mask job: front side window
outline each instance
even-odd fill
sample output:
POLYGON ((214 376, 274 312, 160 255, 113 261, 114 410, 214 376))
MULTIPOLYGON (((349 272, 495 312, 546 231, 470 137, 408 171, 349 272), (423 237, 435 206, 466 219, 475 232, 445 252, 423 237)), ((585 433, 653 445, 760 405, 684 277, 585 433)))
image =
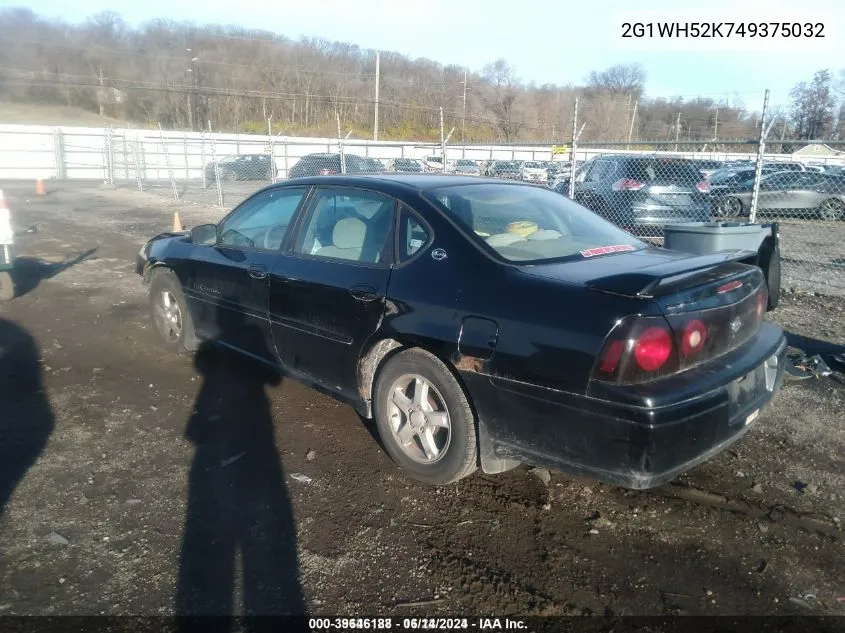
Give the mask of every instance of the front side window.
POLYGON ((296 241, 294 251, 298 253, 323 258, 335 259, 374 264, 390 264, 390 248, 394 214, 394 199, 375 192, 337 188, 317 189, 307 218, 296 241))
POLYGON ((580 257, 581 251, 606 246, 624 246, 634 250, 645 248, 645 244, 587 209, 550 190, 524 186, 485 183, 476 185, 463 185, 433 189, 426 192, 426 197, 460 224, 467 236, 492 254, 510 262, 540 262, 559 258, 580 257))
POLYGON ((255 248, 265 250, 278 250, 297 209, 307 191, 308 187, 295 187, 269 190, 258 194, 248 199, 221 224, 219 244, 229 246, 244 248, 255 248))

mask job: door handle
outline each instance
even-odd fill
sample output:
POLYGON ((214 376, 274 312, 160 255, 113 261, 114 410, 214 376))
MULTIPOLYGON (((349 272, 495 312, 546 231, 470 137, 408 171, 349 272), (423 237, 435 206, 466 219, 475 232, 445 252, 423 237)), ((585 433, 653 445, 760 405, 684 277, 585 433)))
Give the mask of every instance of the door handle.
POLYGON ((371 286, 363 284, 360 284, 352 287, 349 291, 352 296, 357 300, 364 302, 368 302, 378 299, 377 289, 371 286))
POLYGON ((260 265, 255 264, 251 264, 248 271, 249 276, 255 279, 265 279, 268 275, 265 267, 260 265))

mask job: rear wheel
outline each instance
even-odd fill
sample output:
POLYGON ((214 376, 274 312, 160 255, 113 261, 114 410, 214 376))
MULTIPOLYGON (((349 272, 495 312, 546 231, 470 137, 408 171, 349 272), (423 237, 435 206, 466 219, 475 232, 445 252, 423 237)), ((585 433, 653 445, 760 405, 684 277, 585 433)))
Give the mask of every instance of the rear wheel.
POLYGON ((432 355, 420 349, 408 349, 390 358, 380 370, 374 389, 375 418, 385 449, 397 465, 412 477, 427 484, 442 485, 456 481, 472 473, 477 467, 477 446, 475 418, 463 389, 446 365, 432 355))
POLYGON ((821 219, 829 221, 837 221, 843 218, 843 214, 845 213, 845 203, 838 199, 834 198, 823 201, 820 206, 819 211, 821 219))
POLYGON ((154 271, 150 286, 150 307, 152 322, 165 347, 172 351, 179 352, 194 352, 198 347, 198 341, 195 335, 193 323, 186 304, 179 280, 173 272, 169 270, 154 271))

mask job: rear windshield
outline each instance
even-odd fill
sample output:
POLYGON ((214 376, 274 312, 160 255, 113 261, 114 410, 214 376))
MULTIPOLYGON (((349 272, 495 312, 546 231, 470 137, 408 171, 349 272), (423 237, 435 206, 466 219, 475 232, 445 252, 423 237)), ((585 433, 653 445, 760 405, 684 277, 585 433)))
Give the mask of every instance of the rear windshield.
POLYGON ((544 166, 543 165, 537 162, 525 162, 523 165, 524 168, 541 168, 544 166))
POLYGON ((629 173, 625 175, 643 183, 660 182, 675 182, 696 183, 701 180, 701 174, 697 167, 688 161, 659 159, 632 160, 628 167, 629 173))
POLYGON ((467 234, 487 251, 507 261, 528 263, 565 258, 582 258, 581 251, 610 246, 620 246, 628 250, 637 250, 647 247, 644 243, 583 207, 560 195, 547 189, 518 185, 495 184, 453 186, 434 189, 425 192, 425 196, 459 223, 467 234))

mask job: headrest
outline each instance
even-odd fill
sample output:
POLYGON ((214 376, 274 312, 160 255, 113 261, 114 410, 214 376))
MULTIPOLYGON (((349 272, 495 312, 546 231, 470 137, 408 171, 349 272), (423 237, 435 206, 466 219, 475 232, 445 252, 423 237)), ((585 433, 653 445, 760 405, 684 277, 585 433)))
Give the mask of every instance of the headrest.
POLYGON ((357 218, 346 218, 338 221, 333 230, 333 243, 336 248, 361 248, 364 243, 366 231, 366 226, 364 222, 357 218))

